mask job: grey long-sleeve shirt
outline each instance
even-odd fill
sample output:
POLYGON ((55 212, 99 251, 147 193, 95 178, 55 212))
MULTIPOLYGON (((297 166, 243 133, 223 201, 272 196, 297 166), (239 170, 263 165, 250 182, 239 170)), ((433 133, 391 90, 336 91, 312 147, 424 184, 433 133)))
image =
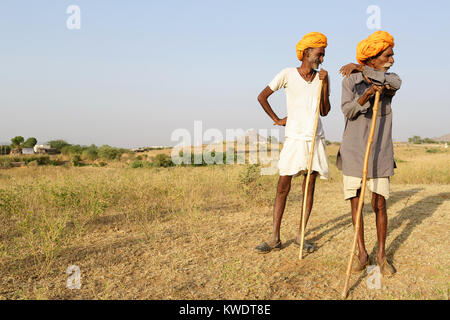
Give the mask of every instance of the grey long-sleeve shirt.
POLYGON ((341 107, 345 117, 346 122, 342 142, 337 157, 336 164, 338 169, 342 170, 344 175, 356 177, 362 177, 362 174, 365 152, 370 131, 372 116, 372 109, 374 102, 374 96, 367 101, 363 106, 359 105, 358 100, 371 85, 364 79, 363 74, 372 79, 375 84, 389 84, 392 91, 389 93, 384 90, 380 97, 379 108, 375 130, 369 158, 367 178, 371 178, 388 177, 393 175, 395 166, 392 137, 392 113, 391 106, 392 98, 395 93, 401 86, 401 79, 396 73, 385 73, 365 66, 363 73, 357 73, 351 74, 348 78, 344 78, 342 82, 342 102, 341 107))

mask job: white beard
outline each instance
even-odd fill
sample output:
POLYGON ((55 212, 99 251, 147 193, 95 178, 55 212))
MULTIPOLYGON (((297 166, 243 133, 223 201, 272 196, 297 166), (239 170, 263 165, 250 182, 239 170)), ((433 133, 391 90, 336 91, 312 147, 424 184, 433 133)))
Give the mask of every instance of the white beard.
POLYGON ((391 63, 386 63, 383 67, 386 71, 394 64, 391 63))

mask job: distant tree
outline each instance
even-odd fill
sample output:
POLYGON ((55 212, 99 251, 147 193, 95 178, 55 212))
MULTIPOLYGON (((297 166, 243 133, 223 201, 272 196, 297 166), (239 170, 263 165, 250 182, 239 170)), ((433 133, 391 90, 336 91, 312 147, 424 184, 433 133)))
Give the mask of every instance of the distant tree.
POLYGON ((438 142, 430 138, 425 138, 421 141, 424 143, 431 144, 437 144, 438 142))
POLYGON ((0 145, 0 155, 2 155, 9 154, 11 150, 11 147, 8 145, 0 145))
POLYGON ((55 148, 56 149, 60 152, 61 152, 63 147, 71 146, 72 145, 63 140, 53 140, 48 142, 51 148, 55 148))
POLYGON ((28 138, 24 143, 23 146, 25 148, 33 148, 37 143, 37 139, 33 137, 28 138))
POLYGON ((434 140, 429 138, 425 138, 423 139, 419 136, 414 136, 408 139, 409 144, 410 143, 417 144, 422 144, 426 143, 427 144, 434 144, 438 143, 438 142, 434 140))
POLYGON ((408 142, 410 143, 417 144, 422 144, 423 142, 420 136, 414 136, 410 138, 408 138, 408 142))
POLYGON ((17 148, 21 148, 23 147, 24 139, 22 136, 17 136, 13 138, 12 137, 11 142, 12 142, 11 147, 15 149, 17 148))

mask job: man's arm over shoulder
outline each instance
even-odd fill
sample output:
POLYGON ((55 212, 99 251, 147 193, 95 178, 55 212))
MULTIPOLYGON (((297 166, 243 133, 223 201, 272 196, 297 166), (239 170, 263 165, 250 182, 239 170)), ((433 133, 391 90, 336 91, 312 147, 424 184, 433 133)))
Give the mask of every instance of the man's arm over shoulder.
POLYGON ((342 81, 342 88, 341 107, 344 114, 346 118, 351 119, 355 118, 361 113, 366 113, 368 108, 370 107, 370 103, 368 100, 362 107, 358 102, 358 98, 355 93, 355 79, 357 76, 357 74, 352 74, 348 77, 345 77, 342 81))

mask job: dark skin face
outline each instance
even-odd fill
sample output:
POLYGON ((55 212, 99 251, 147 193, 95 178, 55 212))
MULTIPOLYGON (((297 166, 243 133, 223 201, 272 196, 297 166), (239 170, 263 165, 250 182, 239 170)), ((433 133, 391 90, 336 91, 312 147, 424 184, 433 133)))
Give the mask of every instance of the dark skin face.
MULTIPOLYGON (((389 47, 376 56, 369 59, 365 61, 366 65, 376 70, 387 72, 394 63, 394 52, 392 47, 389 47)), ((389 86, 381 86, 373 84, 368 88, 364 94, 359 98, 358 103, 363 106, 376 92, 382 93, 384 90, 386 94, 391 94, 389 86)), ((364 66, 359 64, 350 63, 342 67, 339 72, 344 76, 349 77, 351 73, 359 72, 363 71, 364 66)), ((366 79, 367 82, 372 83, 367 77, 366 79)))
POLYGON ((387 66, 387 64, 393 65, 394 63, 394 52, 392 47, 389 47, 385 50, 379 55, 373 58, 368 59, 366 63, 370 67, 374 69, 382 71, 387 72, 390 67, 391 66, 387 66))

